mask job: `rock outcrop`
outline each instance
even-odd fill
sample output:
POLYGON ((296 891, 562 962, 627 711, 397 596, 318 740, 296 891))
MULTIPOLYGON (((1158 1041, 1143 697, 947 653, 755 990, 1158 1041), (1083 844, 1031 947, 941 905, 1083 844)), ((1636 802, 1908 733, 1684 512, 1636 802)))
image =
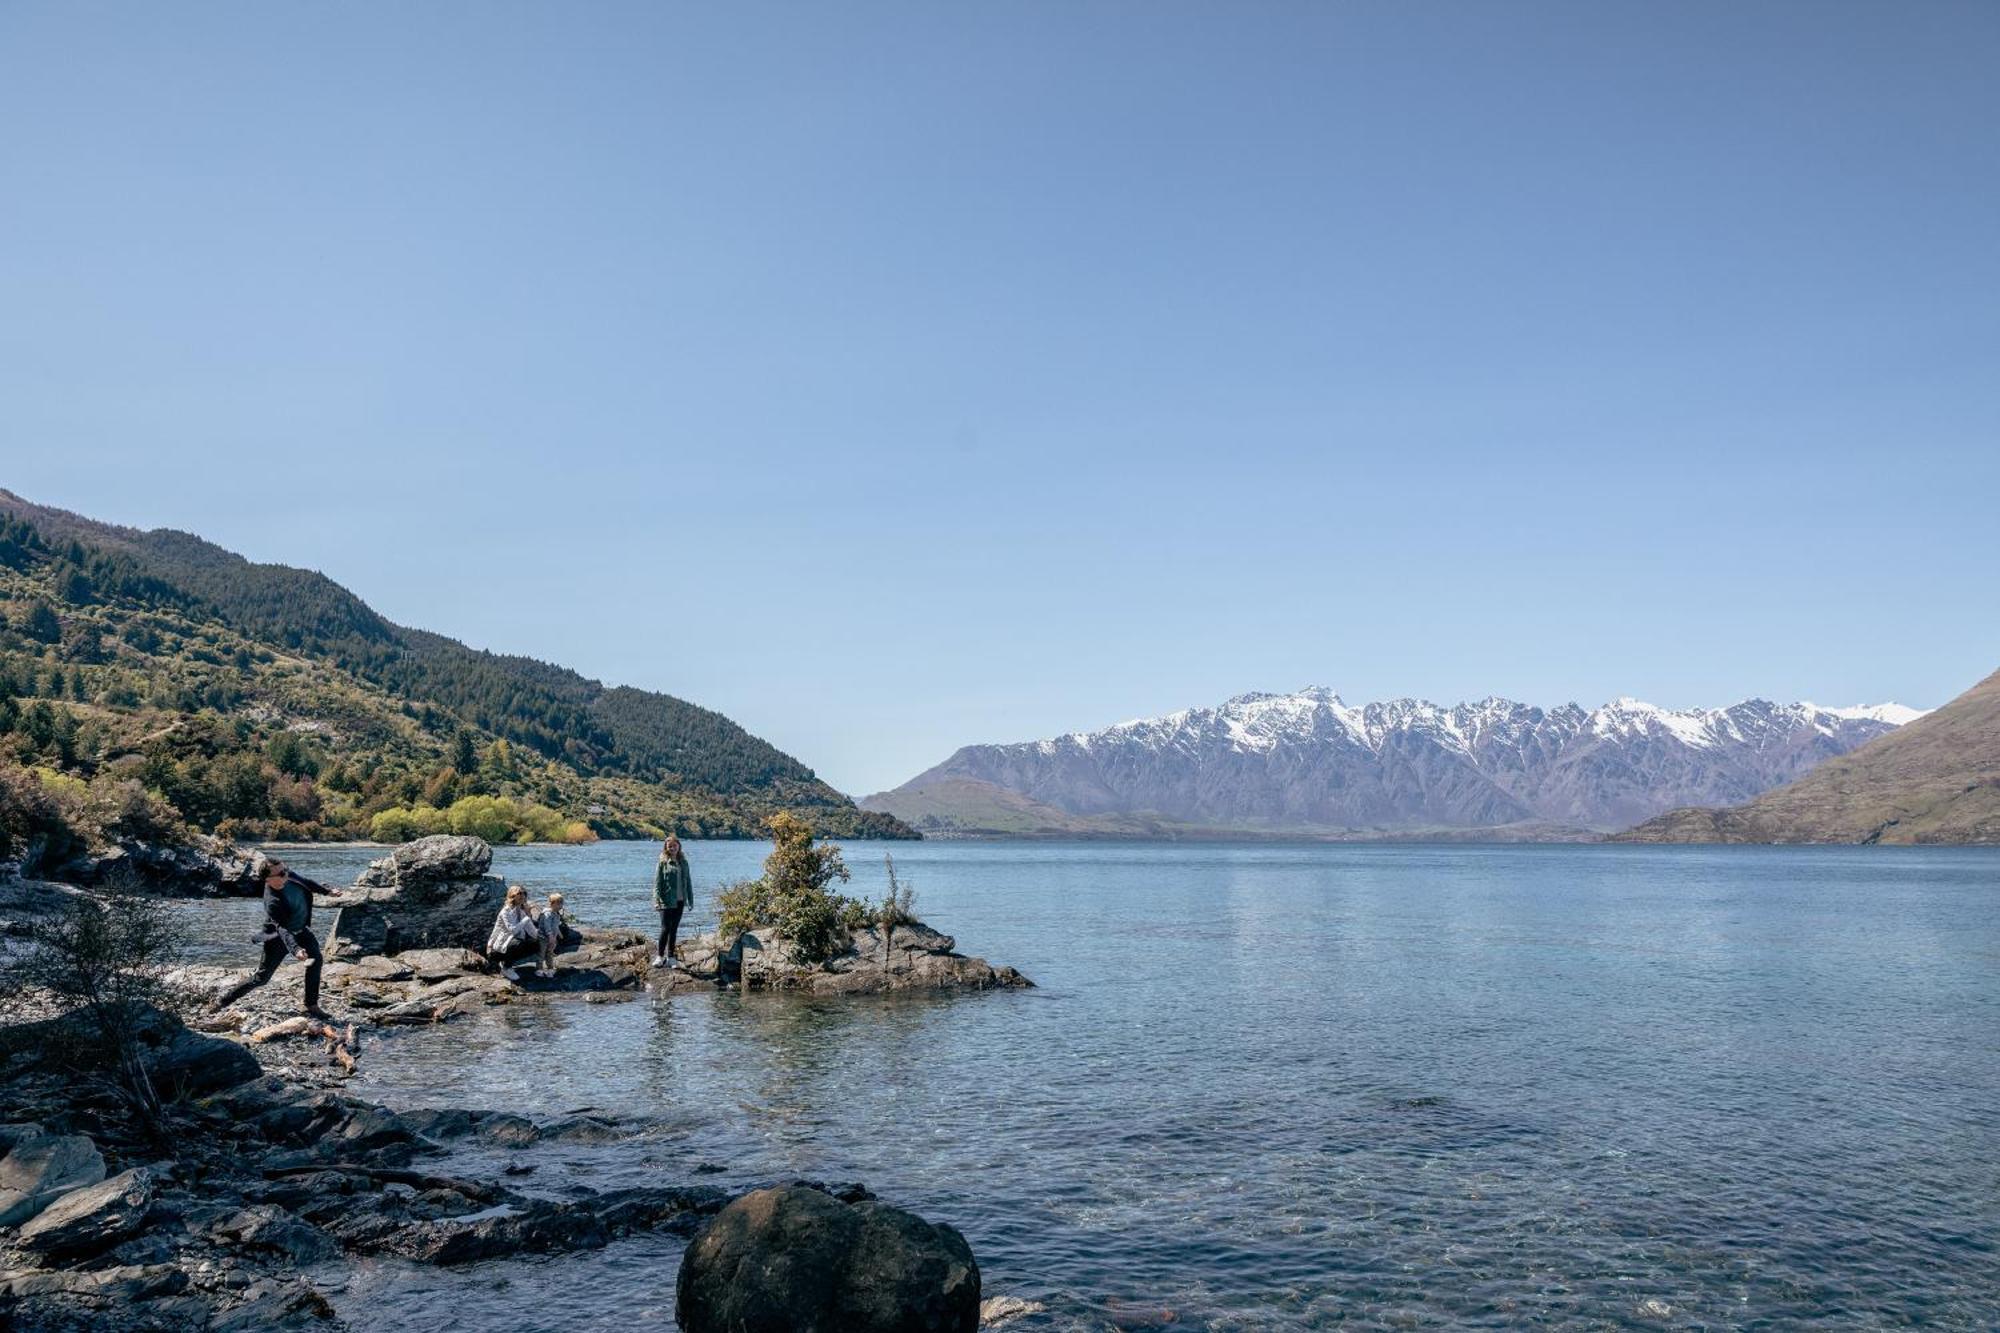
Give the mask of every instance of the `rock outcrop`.
MULTIPOLYGON (((262 1071, 254 1056, 235 1042, 189 1030, 176 1016, 145 1004, 129 1012, 125 1023, 135 1042, 137 1054, 157 1092, 166 1098, 203 1096, 259 1076, 262 1071)), ((76 1020, 68 1015, 0 1028, 0 1057, 15 1055, 26 1061, 44 1061, 51 1055, 68 1050, 79 1040, 76 1020)), ((229 975, 216 968, 217 975, 229 975)))
POLYGON ((914 991, 1026 988, 1034 984, 1014 969, 957 953, 955 940, 915 921, 887 933, 876 927, 855 930, 840 951, 822 963, 810 965, 794 962, 792 943, 780 932, 767 926, 750 929, 721 949, 716 936, 702 936, 682 946, 682 967, 655 975, 654 987, 668 990, 695 989, 707 984, 739 985, 748 990, 799 991, 821 994, 865 994, 914 991))
POLYGON ((16 1231, 15 1244, 48 1260, 66 1262, 95 1256, 138 1232, 154 1199, 154 1182, 150 1170, 135 1167, 109 1179, 67 1192, 16 1231))
MULTIPOLYGON (((960 1233, 874 1201, 864 1188, 791 1185, 753 1195, 734 1210, 725 1192, 703 1186, 643 1185, 556 1196, 514 1187, 535 1165, 518 1160, 489 1180, 424 1169, 460 1143, 512 1150, 538 1145, 600 1143, 647 1132, 648 1125, 584 1109, 547 1124, 504 1112, 447 1108, 395 1111, 269 1073, 243 1079, 204 1096, 165 1101, 162 1124, 144 1125, 117 1099, 76 1097, 74 1074, 50 1042, 10 1042, 0 1052, 0 1102, 14 1119, 0 1125, 0 1178, 35 1193, 67 1183, 34 1217, 0 1225, 0 1328, 280 1330, 338 1328, 339 1264, 356 1255, 447 1265, 596 1248, 638 1232, 690 1236, 728 1211, 729 1223, 703 1232, 706 1249, 691 1254, 679 1294, 686 1329, 970 1330, 980 1317, 979 1269, 960 1233)), ((440 951, 350 965, 353 986, 428 986, 422 976, 459 961, 440 951)), ((156 1051, 217 1044, 161 1015, 146 1019, 156 1051)))
MULTIPOLYGON (((343 953, 325 967, 322 1002, 337 1024, 379 1027, 428 1026, 474 1015, 496 1007, 563 997, 599 1003, 634 998, 645 989, 663 995, 708 992, 724 987, 823 994, 852 994, 1028 988, 1034 984, 1016 970, 959 954, 953 940, 919 923, 898 927, 886 941, 876 928, 855 931, 841 952, 820 965, 791 962, 791 942, 772 929, 747 931, 735 947, 718 953, 713 935, 684 943, 679 967, 650 969, 651 939, 637 932, 583 928, 557 955, 553 977, 540 978, 524 963, 512 981, 493 971, 480 954, 464 948, 409 949, 394 955, 343 953)), ((206 1031, 247 1036, 297 1015, 300 964, 286 962, 268 986, 251 991, 225 1010, 196 1021, 206 1031)), ((190 965, 171 979, 198 994, 217 994, 242 975, 238 970, 190 965)), ((292 1047, 300 1062, 289 1071, 315 1078, 341 1076, 306 1047, 292 1047)))
POLYGON ((445 948, 480 949, 507 894, 505 880, 487 873, 493 860, 490 846, 478 837, 439 835, 411 841, 370 865, 340 899, 334 955, 340 957, 400 953, 407 950, 445 948))
MULTIPOLYGON (((512 981, 492 969, 480 953, 461 947, 410 949, 391 956, 343 950, 324 968, 322 1003, 337 1025, 389 1027, 433 1025, 505 1005, 534 1001, 543 996, 573 996, 589 1001, 631 999, 640 993, 646 968, 647 940, 636 932, 586 929, 566 938, 551 978, 541 978, 525 963, 512 981)), ((225 1009, 194 1021, 204 1031, 248 1036, 299 1014, 301 964, 287 960, 269 984, 249 992, 225 1009)), ((244 975, 239 969, 194 964, 176 971, 169 980, 197 995, 217 996, 244 975)), ((287 1070, 316 1077, 331 1072, 307 1049, 289 1048, 304 1061, 287 1070)))
POLYGON ((850 1202, 804 1184, 753 1191, 729 1204, 696 1235, 687 1248, 677 1281, 676 1318, 684 1333, 971 1333, 979 1324, 980 1273, 968 1243, 957 1230, 862 1196, 850 1202))
MULTIPOLYGON (((337 1311, 299 1270, 356 1255, 384 1255, 437 1265, 594 1248, 640 1231, 689 1236, 728 1202, 724 1192, 701 1186, 620 1188, 562 1200, 524 1194, 506 1183, 432 1174, 417 1164, 463 1140, 522 1149, 538 1143, 603 1142, 644 1128, 585 1111, 545 1125, 506 1113, 451 1108, 396 1112, 276 1077, 258 1076, 206 1098, 166 1103, 164 1124, 151 1130, 129 1118, 124 1102, 75 1097, 73 1072, 34 1049, 0 1059, 0 1105, 30 1118, 0 1125, 0 1151, 10 1157, 53 1139, 80 1141, 44 1157, 79 1164, 110 1157, 118 1174, 65 1189, 25 1225, 0 1224, 0 1328, 88 1330, 163 1329, 256 1330, 339 1327, 337 1311), (175 1143, 172 1158, 161 1156, 161 1130, 175 1143)), ((30 1169, 15 1159, 6 1178, 48 1180, 49 1172, 30 1169)))
POLYGON ((39 1126, 24 1126, 28 1132, 16 1137, 10 1150, 0 1160, 0 1227, 19 1226, 29 1221, 64 1193, 101 1182, 105 1177, 105 1162, 92 1141, 84 1135, 46 1135, 39 1126))
POLYGON ((91 887, 127 887, 167 897, 217 897, 256 893, 265 858, 262 852, 244 852, 225 839, 200 835, 183 844, 153 843, 130 839, 53 863, 38 840, 20 857, 0 864, 0 884, 40 878, 91 887))
POLYGON ((492 849, 483 839, 467 835, 433 835, 401 844, 388 856, 372 862, 356 881, 357 887, 389 888, 444 884, 479 879, 487 874, 492 862, 492 849))
POLYGON ((26 938, 39 925, 80 897, 88 896, 85 891, 68 884, 0 875, 0 949, 9 937, 26 938))
POLYGON ((823 963, 808 965, 792 960, 792 942, 770 926, 751 928, 719 952, 715 935, 705 935, 682 948, 682 966, 655 983, 673 989, 718 983, 741 986, 750 991, 809 991, 815 995, 880 995, 894 991, 994 991, 1035 985, 1011 967, 996 967, 984 959, 970 959, 958 951, 958 942, 915 920, 888 933, 872 926, 849 934, 844 949, 823 963))

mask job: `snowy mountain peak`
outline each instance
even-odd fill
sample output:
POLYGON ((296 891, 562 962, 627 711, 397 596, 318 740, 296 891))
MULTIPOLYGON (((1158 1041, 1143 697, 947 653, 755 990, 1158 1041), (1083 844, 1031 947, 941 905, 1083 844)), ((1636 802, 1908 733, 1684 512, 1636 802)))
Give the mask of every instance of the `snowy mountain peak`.
MULTIPOLYGON (((1898 727, 1906 725, 1926 715, 1929 710, 1921 710, 1891 702, 1878 704, 1831 708, 1819 708, 1817 710, 1845 720, 1867 720, 1883 722, 1898 727)), ((1819 707, 1808 703, 1802 707, 1813 708, 1819 707)))
MULTIPOLYGON (((945 780, 966 779, 1012 791, 1044 807, 1082 817, 1128 815, 1204 828, 1328 829, 1481 827, 1536 822, 1600 828, 1632 825, 1676 805, 1735 805, 1923 715, 1895 703, 1833 709, 1749 699, 1725 708, 1669 709, 1626 695, 1590 710, 1572 702, 1545 709, 1494 696, 1447 707, 1412 697, 1349 705, 1327 686, 1287 693, 1249 693, 1209 706, 1023 744, 969 746, 898 791, 933 788, 945 780)), ((895 812, 894 792, 882 806, 895 812)))

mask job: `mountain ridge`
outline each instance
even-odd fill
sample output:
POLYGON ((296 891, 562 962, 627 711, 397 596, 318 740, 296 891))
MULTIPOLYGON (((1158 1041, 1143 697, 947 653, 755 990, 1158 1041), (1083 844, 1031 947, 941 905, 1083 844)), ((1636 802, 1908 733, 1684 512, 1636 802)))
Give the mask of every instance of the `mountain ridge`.
POLYGON ((1632 842, 1787 843, 2000 843, 2000 670, 1934 711, 1747 803, 1728 808, 1692 807, 1674 809, 1614 836, 1614 840, 1632 842))
MULTIPOLYGON (((106 702, 138 693, 133 682, 166 678, 179 706, 158 709, 162 724, 199 712, 205 697, 215 713, 237 716, 238 704, 263 710, 309 732, 324 721, 300 714, 297 682, 262 659, 272 656, 312 663, 323 675, 314 698, 368 714, 365 726, 350 715, 342 726, 388 748, 370 755, 416 765, 463 729, 481 748, 501 740, 552 771, 506 781, 555 794, 606 833, 647 833, 670 827, 690 835, 759 836, 765 815, 791 808, 834 836, 911 836, 893 817, 861 811, 806 766, 717 712, 674 696, 603 683, 541 659, 478 650, 449 637, 392 623, 353 592, 317 571, 251 561, 192 533, 106 523, 0 490, 0 517, 26 534, 7 548, 0 596, 24 618, 38 605, 50 611, 59 643, 11 633, 5 648, 10 677, 65 679, 69 722, 89 713, 103 723, 111 744, 137 724, 118 720, 138 706, 106 702), (163 637, 179 647, 171 662, 146 648, 163 637), (412 730, 388 715, 397 709, 416 719, 412 730), (231 661, 210 661, 226 648, 231 661)), ((449 788, 434 772, 414 786, 402 779, 406 802, 449 788)))
POLYGON ((1527 828, 1610 831, 1684 803, 1683 793, 1725 793, 1729 800, 1747 799, 1922 714, 1894 703, 1833 709, 1752 699, 1721 709, 1667 710, 1626 696, 1592 710, 1573 703, 1546 709, 1493 696, 1447 707, 1407 697, 1350 706, 1326 686, 1285 693, 1252 692, 1224 702, 1028 742, 967 746, 899 787, 863 799, 863 808, 892 812, 934 832, 1019 833, 1051 811, 1062 818, 1053 828, 1085 832, 1133 826, 1309 834, 1527 828))

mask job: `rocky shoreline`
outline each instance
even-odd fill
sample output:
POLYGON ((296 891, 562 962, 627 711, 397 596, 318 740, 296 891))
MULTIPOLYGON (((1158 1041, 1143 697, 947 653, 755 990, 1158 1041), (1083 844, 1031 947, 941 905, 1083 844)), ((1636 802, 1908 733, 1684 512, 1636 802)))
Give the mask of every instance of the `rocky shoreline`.
MULTIPOLYGON (((318 1275, 348 1258, 376 1256, 439 1266, 593 1249, 641 1232, 693 1237, 732 1204, 720 1189, 682 1184, 544 1194, 520 1178, 464 1179, 427 1167, 467 1143, 529 1151, 539 1144, 610 1142, 646 1127, 584 1108, 551 1123, 475 1108, 395 1112, 339 1091, 374 1030, 448 1023, 496 1005, 616 1001, 718 989, 854 994, 1031 986, 1020 973, 956 954, 954 941, 919 924, 854 932, 843 952, 814 968, 793 964, 782 936, 753 930, 725 952, 711 936, 686 943, 680 967, 649 969, 650 941, 635 932, 577 927, 557 958, 554 977, 507 979, 465 945, 470 927, 481 938, 507 886, 487 872, 492 852, 475 838, 408 843, 369 867, 333 927, 324 980, 325 1024, 298 1018, 298 962, 227 1009, 199 1003, 187 1023, 155 1009, 143 1016, 147 1069, 167 1098, 165 1126, 142 1126, 107 1081, 100 1086, 61 1064, 58 1020, 0 1030, 0 1326, 25 1329, 334 1329, 344 1326, 318 1275)), ((925 1309, 916 1327, 972 1327, 980 1307, 977 1268, 961 1236, 875 1202, 863 1186, 791 1182, 731 1215, 728 1245, 709 1248, 736 1261, 746 1245, 797 1244, 798 1217, 814 1217, 827 1274, 756 1299, 819 1303, 797 1326, 858 1327, 840 1309, 925 1309), (869 1257, 842 1259, 839 1247, 864 1236, 869 1257)), ((712 1273, 690 1273, 681 1298, 685 1328, 716 1327, 748 1297, 712 1273)), ((83 889, 16 879, 0 887, 0 932, 31 930, 37 909, 83 889)), ((181 992, 211 998, 242 973, 193 965, 170 976, 181 992)), ((1029 1310, 1005 1299, 985 1302, 986 1318, 1007 1319, 1029 1310)))
MULTIPOLYGON (((46 1061, 44 1033, 11 1029, 0 1074, 9 1116, 0 1136, 0 1319, 20 1329, 168 1329, 339 1328, 338 1312, 301 1269, 359 1254, 443 1265, 593 1249, 639 1231, 690 1235, 729 1201, 723 1191, 701 1186, 624 1188, 570 1198, 541 1197, 506 1180, 468 1180, 424 1170, 424 1162, 465 1141, 525 1150, 536 1144, 609 1141, 641 1128, 585 1109, 548 1125, 506 1113, 460 1109, 395 1112, 266 1069, 245 1045, 189 1031, 156 1012, 152 1073, 178 1090, 165 1137, 134 1123, 109 1094, 81 1093, 75 1075, 46 1061)), ((856 1185, 831 1191, 848 1200, 869 1197, 856 1185)))

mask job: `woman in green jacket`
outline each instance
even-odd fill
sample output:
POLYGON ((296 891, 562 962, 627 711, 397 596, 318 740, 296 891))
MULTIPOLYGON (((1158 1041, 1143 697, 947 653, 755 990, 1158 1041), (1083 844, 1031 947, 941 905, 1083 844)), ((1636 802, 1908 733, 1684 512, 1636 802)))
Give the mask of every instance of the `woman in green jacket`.
POLYGON ((661 918, 657 954, 652 964, 656 967, 672 967, 676 956, 678 928, 684 911, 693 905, 691 872, 678 838, 670 835, 664 844, 656 869, 653 903, 661 918))

